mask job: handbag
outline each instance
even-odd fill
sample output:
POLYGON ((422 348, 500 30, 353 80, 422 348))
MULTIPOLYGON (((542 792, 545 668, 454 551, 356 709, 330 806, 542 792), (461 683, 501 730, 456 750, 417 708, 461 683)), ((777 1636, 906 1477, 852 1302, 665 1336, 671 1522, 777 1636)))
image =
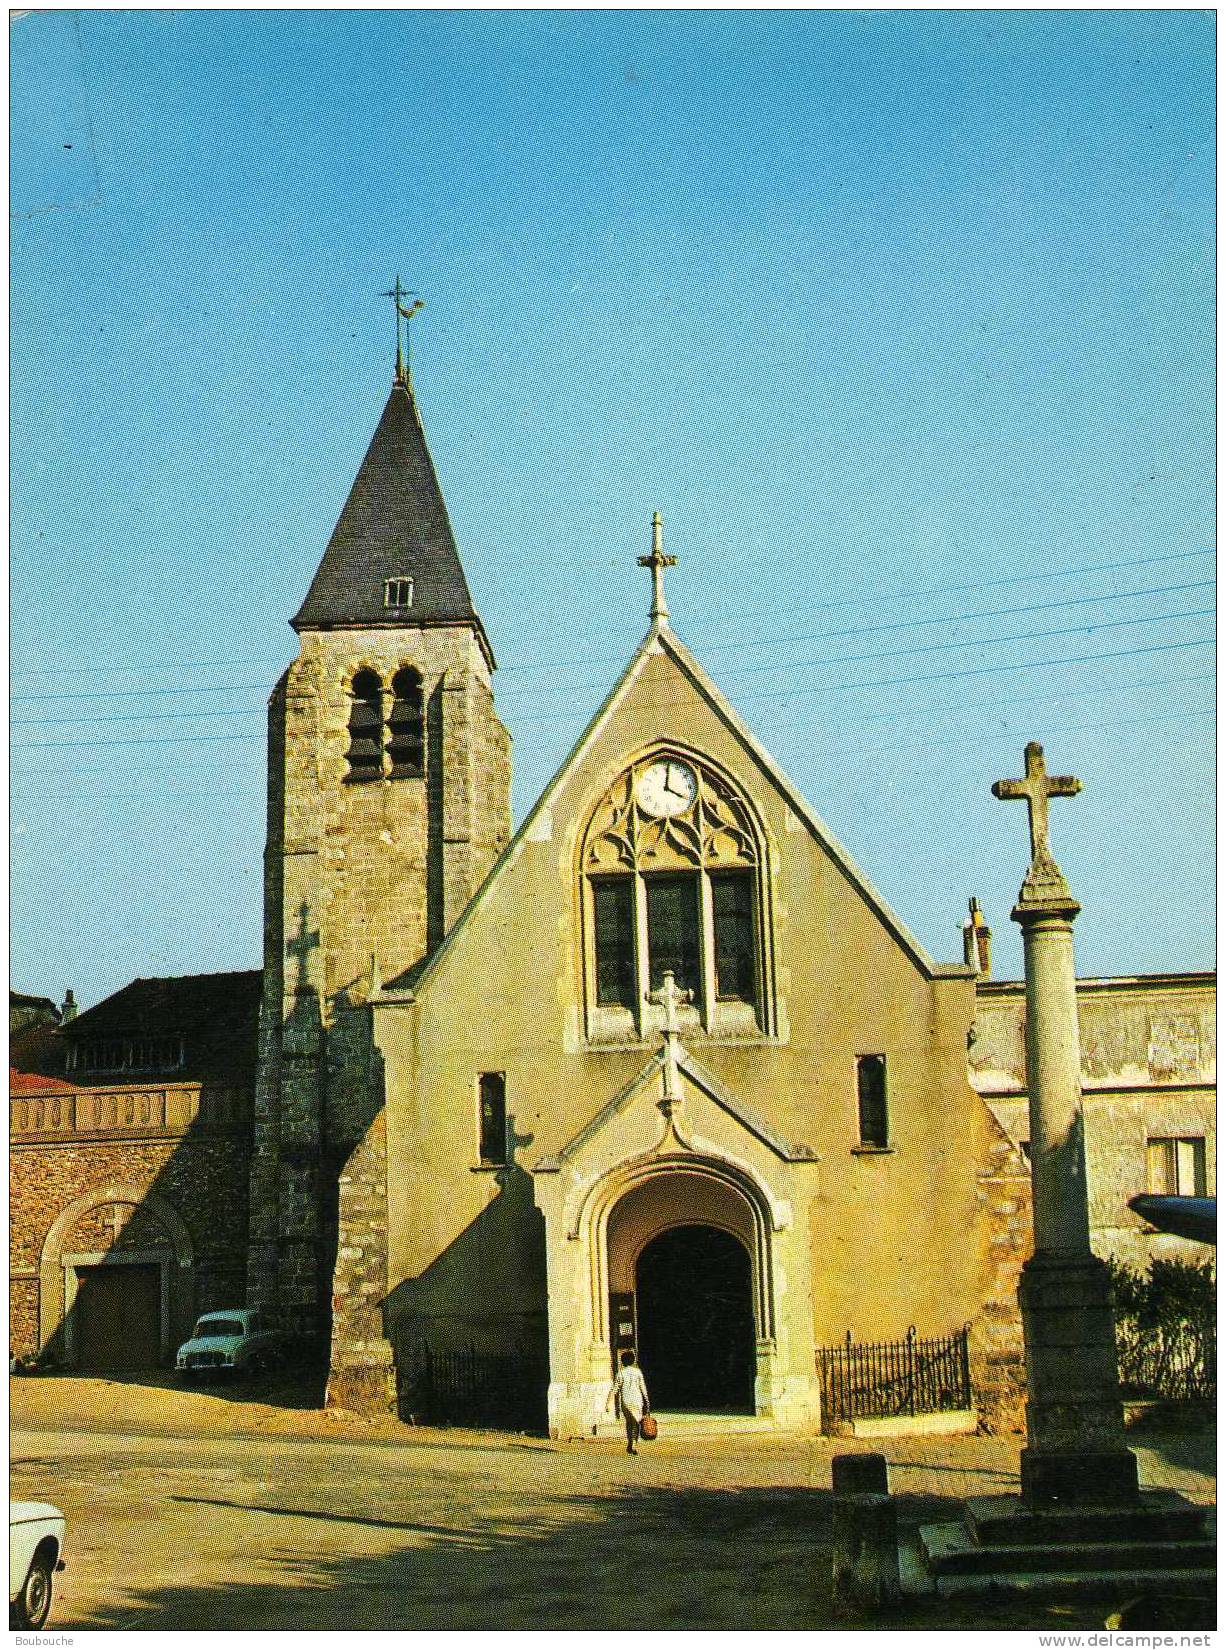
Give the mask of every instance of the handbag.
POLYGON ((650 1413, 645 1413, 640 1424, 640 1436, 645 1440, 650 1441, 656 1439, 658 1432, 658 1425, 655 1417, 650 1413))

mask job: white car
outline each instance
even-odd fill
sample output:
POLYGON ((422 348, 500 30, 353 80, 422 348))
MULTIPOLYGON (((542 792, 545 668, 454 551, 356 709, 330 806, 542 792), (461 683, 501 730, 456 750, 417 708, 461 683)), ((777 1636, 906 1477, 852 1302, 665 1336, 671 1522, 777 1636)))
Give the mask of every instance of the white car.
POLYGON ((272 1367, 281 1360, 284 1350, 284 1336, 270 1325, 264 1313, 257 1309, 235 1308, 204 1313, 197 1321, 191 1338, 179 1348, 176 1357, 176 1370, 189 1380, 203 1374, 256 1373, 272 1367))
POLYGON ((61 1554, 65 1532, 65 1517, 59 1509, 49 1504, 24 1502, 10 1502, 10 1629, 41 1628, 48 1618, 52 1601, 54 1574, 65 1567, 61 1554))

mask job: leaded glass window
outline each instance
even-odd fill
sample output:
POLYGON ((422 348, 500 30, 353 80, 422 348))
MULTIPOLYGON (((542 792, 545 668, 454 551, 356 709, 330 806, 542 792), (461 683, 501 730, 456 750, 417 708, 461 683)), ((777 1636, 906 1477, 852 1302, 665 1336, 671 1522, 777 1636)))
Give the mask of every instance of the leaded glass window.
POLYGON ((678 989, 699 993, 701 989, 699 923, 699 883, 696 875, 656 875, 645 877, 649 968, 649 991, 657 991, 662 985, 665 972, 672 971, 678 989))
POLYGON ((886 1064, 884 1055, 874 1054, 857 1057, 857 1083, 860 1145, 885 1148, 889 1145, 886 1085, 886 1064))
POLYGON ((602 1005, 616 1005, 631 1008, 635 1005, 636 985, 634 926, 634 890, 630 877, 598 879, 593 884, 596 973, 596 1002, 602 1005))

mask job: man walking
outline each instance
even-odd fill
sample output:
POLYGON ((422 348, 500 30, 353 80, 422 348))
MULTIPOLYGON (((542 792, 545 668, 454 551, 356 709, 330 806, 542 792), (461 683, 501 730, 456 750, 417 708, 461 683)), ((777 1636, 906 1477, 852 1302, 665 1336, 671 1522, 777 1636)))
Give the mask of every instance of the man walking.
POLYGON ((649 1401, 644 1376, 636 1363, 634 1351, 627 1349, 621 1353, 619 1369, 613 1384, 609 1401, 621 1415, 625 1423, 627 1439, 627 1453, 636 1454, 643 1415, 649 1412, 649 1401))

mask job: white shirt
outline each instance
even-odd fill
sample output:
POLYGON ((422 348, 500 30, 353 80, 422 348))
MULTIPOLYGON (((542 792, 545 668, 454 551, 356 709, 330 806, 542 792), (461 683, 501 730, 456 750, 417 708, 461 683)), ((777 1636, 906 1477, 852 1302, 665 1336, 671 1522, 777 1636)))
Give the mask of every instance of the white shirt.
POLYGON ((610 1398, 619 1414, 629 1414, 638 1422, 649 1406, 648 1392, 642 1372, 637 1365, 631 1364, 620 1368, 614 1381, 610 1398))

